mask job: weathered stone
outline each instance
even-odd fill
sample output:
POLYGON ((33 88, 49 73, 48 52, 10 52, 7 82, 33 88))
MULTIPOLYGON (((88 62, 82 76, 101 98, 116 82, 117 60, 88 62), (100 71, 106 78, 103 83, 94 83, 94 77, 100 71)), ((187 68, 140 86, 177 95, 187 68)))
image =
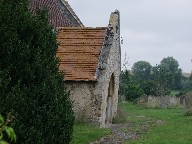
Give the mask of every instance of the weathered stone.
POLYGON ((144 97, 140 97, 138 101, 138 104, 145 107, 152 108, 169 108, 176 107, 181 105, 180 103, 180 99, 179 97, 163 96, 156 97, 152 96, 142 96, 144 97))

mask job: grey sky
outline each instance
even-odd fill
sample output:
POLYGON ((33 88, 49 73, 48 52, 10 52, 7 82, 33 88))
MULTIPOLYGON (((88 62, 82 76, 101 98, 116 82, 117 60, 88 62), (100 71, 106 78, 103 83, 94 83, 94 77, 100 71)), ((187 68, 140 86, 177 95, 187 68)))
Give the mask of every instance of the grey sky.
POLYGON ((162 59, 168 56, 173 56, 179 62, 180 68, 182 68, 184 72, 191 72, 192 68, 192 61, 191 63, 192 55, 192 0, 67 0, 86 27, 94 27, 107 26, 108 24, 110 13, 118 9, 121 15, 121 35, 124 41, 123 45, 121 46, 122 50, 122 62, 126 51, 129 63, 129 68, 136 62, 140 60, 144 60, 150 62, 154 66, 155 64, 159 64, 162 59))

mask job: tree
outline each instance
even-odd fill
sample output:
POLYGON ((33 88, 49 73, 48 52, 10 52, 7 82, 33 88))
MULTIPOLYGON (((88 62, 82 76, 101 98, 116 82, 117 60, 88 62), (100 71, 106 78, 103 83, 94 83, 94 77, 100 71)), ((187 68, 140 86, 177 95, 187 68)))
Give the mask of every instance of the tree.
POLYGON ((17 143, 20 144, 68 144, 71 139, 74 119, 71 101, 70 101, 68 92, 66 91, 62 73, 59 72, 58 65, 59 60, 56 56, 56 53, 58 46, 56 39, 56 35, 52 32, 52 27, 49 26, 47 12, 43 11, 39 11, 34 15, 31 14, 28 9, 28 2, 25 0, 0 0, 0 93, 1 91, 0 100, 0 113, 4 116, 11 111, 15 118, 15 123, 13 127, 17 135, 17 143))
POLYGON ((180 94, 186 94, 187 92, 191 92, 192 88, 192 75, 189 76, 191 77, 188 77, 182 76, 182 80, 181 82, 182 88, 182 92, 181 90, 182 93, 180 94))
POLYGON ((159 64, 161 65, 158 65, 152 68, 152 75, 153 85, 154 83, 153 91, 156 97, 157 96, 163 96, 169 94, 171 89, 170 80, 172 80, 172 74, 171 74, 168 66, 163 64, 159 64))
POLYGON ((168 69, 169 69, 171 78, 169 82, 170 82, 171 88, 172 89, 181 89, 181 81, 182 71, 183 70, 179 69, 179 65, 177 60, 172 57, 166 57, 168 58, 164 58, 161 62, 161 65, 167 65, 168 69))
POLYGON ((182 88, 182 69, 179 68, 177 72, 175 73, 174 82, 174 88, 178 90, 181 90, 182 88))
POLYGON ((191 72, 189 79, 191 82, 192 80, 192 74, 191 72))
POLYGON ((144 94, 143 90, 137 85, 133 83, 132 84, 130 72, 127 70, 124 71, 122 71, 120 76, 120 80, 119 93, 120 95, 124 95, 126 99, 126 100, 133 101, 135 100, 144 94))
POLYGON ((178 71, 178 69, 179 65, 177 60, 172 57, 166 57, 168 58, 164 58, 161 62, 161 64, 167 64, 170 70, 170 71, 174 73, 174 72, 178 71))
POLYGON ((139 61, 135 63, 134 64, 132 68, 133 76, 133 82, 137 85, 143 90, 146 95, 151 95, 153 93, 152 90, 151 72, 152 67, 149 62, 143 61, 139 61))
POLYGON ((132 71, 134 75, 135 76, 139 79, 142 79, 140 80, 145 79, 150 79, 150 75, 152 66, 151 66, 149 62, 143 61, 139 61, 135 63, 134 64, 132 68, 132 71))
POLYGON ((126 100, 130 101, 134 101, 143 95, 145 93, 143 91, 138 85, 130 83, 130 84, 125 86, 125 96, 126 100))
POLYGON ((129 70, 124 70, 126 71, 121 71, 120 77, 119 88, 119 93, 120 95, 124 95, 126 90, 125 91, 126 84, 127 86, 130 82, 130 75, 128 71, 129 70))

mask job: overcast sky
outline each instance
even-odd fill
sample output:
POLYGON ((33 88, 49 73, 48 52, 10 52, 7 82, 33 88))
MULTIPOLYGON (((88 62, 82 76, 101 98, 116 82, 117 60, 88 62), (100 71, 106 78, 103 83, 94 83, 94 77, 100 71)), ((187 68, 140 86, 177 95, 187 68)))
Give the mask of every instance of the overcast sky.
POLYGON ((192 68, 192 61, 191 63, 192 55, 192 0, 68 0, 69 3, 78 16, 86 27, 96 27, 107 26, 108 24, 110 14, 117 9, 120 11, 121 20, 121 35, 123 38, 124 43, 121 45, 122 53, 122 63, 124 58, 125 52, 126 52, 128 59, 129 64, 128 68, 130 69, 134 63, 140 60, 144 60, 149 62, 153 66, 160 63, 161 60, 166 57, 171 56, 178 60, 180 67, 185 72, 191 72, 192 68))

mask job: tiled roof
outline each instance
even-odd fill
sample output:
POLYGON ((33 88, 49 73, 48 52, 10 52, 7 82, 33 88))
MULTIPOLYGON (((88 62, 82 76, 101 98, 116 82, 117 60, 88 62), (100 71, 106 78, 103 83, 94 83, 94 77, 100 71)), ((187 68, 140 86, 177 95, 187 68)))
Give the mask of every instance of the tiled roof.
POLYGON ((181 74, 185 77, 190 77, 191 75, 191 73, 184 72, 181 74))
POLYGON ((84 27, 84 25, 83 24, 74 11, 66 0, 61 0, 66 7, 70 12, 79 24, 80 26, 84 27))
POLYGON ((29 8, 33 13, 38 9, 40 9, 45 8, 49 10, 49 20, 51 25, 55 27, 60 27, 83 26, 82 22, 80 20, 74 12, 68 3, 64 0, 29 0, 29 8), (73 22, 71 17, 72 16, 76 23, 73 22), (67 10, 69 11, 66 11, 67 10))
POLYGON ((65 80, 78 81, 94 81, 96 80, 95 73, 96 75, 96 70, 99 59, 99 55, 104 42, 106 31, 107 28, 104 27, 100 28, 93 28, 77 27, 74 27, 70 28, 58 28, 58 33, 59 31, 57 38, 59 43, 60 43, 57 55, 60 59, 60 65, 59 69, 65 72, 65 80))

